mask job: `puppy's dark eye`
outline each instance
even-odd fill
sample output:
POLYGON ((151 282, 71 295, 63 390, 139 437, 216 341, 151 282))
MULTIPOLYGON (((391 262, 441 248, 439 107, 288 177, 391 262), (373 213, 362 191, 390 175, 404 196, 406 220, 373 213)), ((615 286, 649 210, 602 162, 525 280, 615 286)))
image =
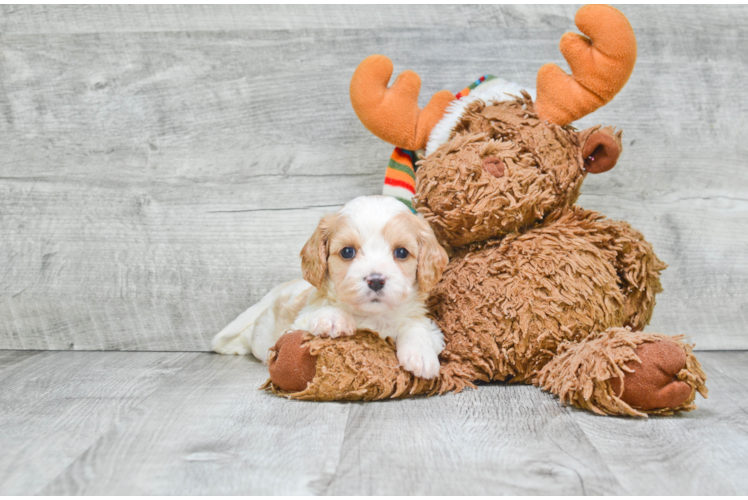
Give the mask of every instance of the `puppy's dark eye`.
POLYGON ((395 258, 400 259, 404 259, 408 257, 409 253, 407 249, 400 247, 395 250, 394 253, 395 258))
POLYGON ((344 247, 339 253, 342 258, 346 260, 349 260, 354 258, 356 254, 356 250, 352 247, 344 247))

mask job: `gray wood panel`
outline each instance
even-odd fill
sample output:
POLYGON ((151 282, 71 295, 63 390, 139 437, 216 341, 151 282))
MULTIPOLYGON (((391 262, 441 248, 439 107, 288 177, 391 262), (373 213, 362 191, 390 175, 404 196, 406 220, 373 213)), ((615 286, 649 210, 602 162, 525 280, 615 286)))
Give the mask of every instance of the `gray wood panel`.
POLYGON ((0 479, 0 494, 282 494, 675 494, 743 494, 748 486, 743 470, 748 456, 748 428, 745 417, 748 394, 748 351, 703 352, 699 354, 709 377, 710 399, 697 399, 698 410, 677 416, 643 419, 602 417, 560 405, 554 398, 534 387, 490 384, 455 395, 371 403, 315 403, 284 400, 256 389, 267 377, 266 368, 254 359, 194 353, 82 352, 33 353, 0 351, 0 479))
POLYGON ((727 495, 744 494, 748 489, 748 479, 743 468, 748 458, 748 421, 745 402, 748 398, 748 387, 745 382, 748 371, 748 351, 736 352, 701 352, 699 357, 708 376, 709 399, 697 401, 699 410, 672 418, 662 417, 639 421, 627 419, 601 419, 584 412, 575 412, 575 419, 591 443, 598 451, 623 489, 632 495, 727 495))
MULTIPOLYGON (((270 6, 264 5, 6 5, 0 7, 0 31, 10 34, 83 33, 162 31, 185 31, 310 29, 456 28, 533 29, 541 33, 549 28, 569 30, 568 21, 582 4, 572 5, 393 5, 385 9, 377 6, 357 5, 315 5, 270 6)), ((724 6, 682 5, 675 12, 671 6, 649 6, 645 8, 629 6, 616 6, 625 12, 632 24, 638 29, 663 29, 673 31, 710 31, 717 33, 741 29, 725 12, 744 13, 746 8, 732 5, 729 12, 724 6)))
MULTIPOLYGON (((486 71, 532 85, 537 69, 545 62, 562 62, 556 46, 562 33, 573 28, 574 6, 396 6, 383 7, 165 6, 0 6, 0 135, 4 144, 0 172, 0 349, 208 350, 210 337, 277 282, 298 276, 298 251, 319 217, 355 196, 378 193, 390 147, 370 135, 358 122, 348 103, 348 80, 357 63, 370 52, 390 55, 398 71, 411 67, 423 76, 422 104, 441 87, 456 90, 486 71)), ((639 61, 630 82, 612 104, 579 121, 579 127, 610 123, 624 129, 624 156, 613 171, 586 179, 581 205, 633 223, 654 244, 659 256, 669 264, 651 329, 688 335, 699 349, 748 349, 748 171, 745 167, 748 102, 748 68, 746 6, 624 6, 639 38, 639 61)))
POLYGON ((275 494, 292 495, 320 493, 331 479, 338 466, 350 405, 291 401, 272 396, 256 389, 267 379, 267 369, 254 359, 200 353, 190 364, 128 418, 102 437, 73 462, 43 490, 43 494, 59 495, 80 494, 181 494, 275 494))
POLYGON ((339 468, 326 493, 336 495, 354 492, 369 495, 519 495, 525 494, 590 495, 616 494, 622 491, 620 484, 574 420, 573 412, 561 406, 553 397, 531 386, 492 384, 455 395, 356 405, 351 412, 339 468))
POLYGON ((0 357, 0 450, 0 493, 7 495, 34 494, 65 469, 114 425, 132 411, 158 387, 180 370, 197 354, 191 353, 79 353, 61 352, 33 353, 5 351, 0 357))
POLYGON ((169 5, 65 6, 61 8, 43 5, 2 6, 0 28, 5 33, 91 33, 114 32, 245 30, 251 29, 272 30, 295 29, 335 29, 344 28, 365 29, 393 27, 398 28, 418 28, 424 22, 426 26, 465 27, 470 25, 472 11, 455 6, 394 6, 385 10, 375 6, 331 5, 323 6, 301 5, 169 5))
POLYGON ((41 353, 43 351, 0 351, 0 374, 5 371, 9 370, 16 365, 26 362, 26 360, 41 353))

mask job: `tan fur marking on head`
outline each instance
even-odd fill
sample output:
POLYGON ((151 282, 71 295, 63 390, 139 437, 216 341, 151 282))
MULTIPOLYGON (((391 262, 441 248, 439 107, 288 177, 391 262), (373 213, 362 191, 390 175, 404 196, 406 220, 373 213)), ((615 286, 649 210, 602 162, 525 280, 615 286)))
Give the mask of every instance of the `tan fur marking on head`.
POLYGON ((312 235, 300 252, 303 278, 317 288, 322 287, 327 271, 328 249, 328 239, 336 223, 340 220, 341 216, 337 214, 331 214, 323 217, 312 235))
POLYGON ((416 282, 417 278, 417 265, 420 248, 418 237, 419 229, 413 221, 416 217, 409 213, 402 213, 396 215, 386 223, 382 230, 382 234, 384 238, 390 245, 390 249, 396 264, 404 275, 412 282, 416 282), (408 257, 404 259, 400 259, 394 258, 394 251, 398 248, 405 248, 409 253, 408 257))
POLYGON ((449 257, 444 249, 439 243, 431 227, 426 221, 417 217, 413 217, 420 228, 419 239, 418 278, 419 286, 422 292, 427 293, 438 283, 449 261, 449 257))
POLYGON ((328 273, 330 280, 334 283, 336 292, 340 295, 351 297, 355 295, 355 290, 351 281, 345 279, 347 275, 349 267, 354 259, 350 260, 343 259, 339 253, 344 247, 353 247, 358 254, 361 249, 362 243, 360 235, 358 231, 347 216, 341 216, 330 235, 328 239, 329 256, 328 259, 328 273))
POLYGON ((430 225, 421 218, 409 213, 402 213, 394 217, 383 229, 383 236, 392 243, 392 250, 401 247, 406 248, 411 254, 408 259, 397 263, 406 275, 413 276, 413 265, 419 287, 422 292, 427 293, 434 287, 441 277, 448 262, 448 255, 438 242, 430 225), (417 245, 416 251, 412 248, 417 245))

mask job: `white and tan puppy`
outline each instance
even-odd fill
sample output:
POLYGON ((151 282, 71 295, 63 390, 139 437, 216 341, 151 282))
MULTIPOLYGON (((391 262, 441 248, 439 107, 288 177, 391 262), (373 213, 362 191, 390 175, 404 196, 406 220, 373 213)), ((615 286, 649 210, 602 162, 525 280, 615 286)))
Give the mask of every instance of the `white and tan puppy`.
POLYGON ((358 197, 345 205, 335 214, 325 216, 301 252, 303 279, 296 280, 276 286, 258 303, 251 307, 213 338, 212 348, 222 354, 252 354, 263 362, 267 359, 268 351, 284 332, 303 329, 315 335, 341 336, 354 334, 357 329, 368 329, 378 333, 382 338, 391 337, 395 342, 400 365, 418 377, 432 378, 438 375, 439 367, 438 355, 444 347, 442 332, 427 315, 425 300, 429 291, 439 280, 448 261, 447 253, 438 243, 430 226, 395 198, 382 196, 358 197))

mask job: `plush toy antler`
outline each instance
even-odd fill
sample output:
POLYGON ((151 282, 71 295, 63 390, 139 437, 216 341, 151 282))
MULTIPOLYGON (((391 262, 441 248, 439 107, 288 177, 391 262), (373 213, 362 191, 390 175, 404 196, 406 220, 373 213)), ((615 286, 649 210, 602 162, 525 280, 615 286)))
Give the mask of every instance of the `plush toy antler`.
MULTIPOLYGON (((609 102, 623 87, 632 73, 637 54, 637 46, 634 32, 625 16, 615 8, 605 5, 590 5, 580 8, 575 17, 576 26, 587 36, 567 32, 560 40, 560 49, 572 71, 571 77, 554 64, 546 64, 538 70, 535 109, 541 118, 559 125, 566 125, 590 113, 609 102)), ((402 72, 391 87, 386 87, 393 72, 393 63, 384 55, 372 55, 362 61, 354 73, 350 85, 350 96, 353 107, 362 123, 375 135, 396 146, 409 150, 418 150, 426 145, 430 132, 443 116, 447 106, 456 98, 451 92, 444 90, 436 93, 424 109, 417 107, 421 81, 417 74, 409 70, 402 72)))
POLYGON ((371 55, 360 63, 353 75, 350 85, 350 96, 353 107, 360 120, 374 135, 396 146, 409 150, 417 150, 425 147, 431 130, 442 117, 446 108, 456 97, 450 92, 445 90, 436 93, 425 108, 418 108, 418 99, 421 83, 420 77, 413 71, 407 70, 400 74, 394 84, 388 88, 387 84, 393 72, 393 65, 390 59, 382 55, 371 55))
POLYGON ((559 125, 566 125, 590 113, 609 102, 623 87, 632 73, 637 54, 637 46, 634 32, 625 16, 615 8, 605 5, 590 5, 580 8, 575 17, 577 28, 590 37, 567 32, 560 40, 560 49, 572 71, 571 77, 554 64, 546 64, 538 71, 536 109, 541 118, 559 125))

